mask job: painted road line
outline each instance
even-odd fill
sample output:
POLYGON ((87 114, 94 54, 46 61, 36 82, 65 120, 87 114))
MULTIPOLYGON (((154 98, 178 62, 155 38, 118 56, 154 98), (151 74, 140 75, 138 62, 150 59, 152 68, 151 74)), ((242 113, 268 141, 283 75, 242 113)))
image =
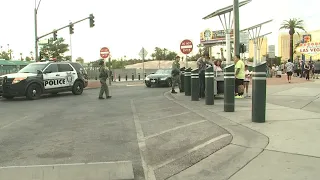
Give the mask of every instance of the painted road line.
POLYGON ((133 113, 133 117, 137 135, 139 150, 140 150, 140 154, 143 170, 144 170, 145 180, 156 180, 155 174, 154 173, 154 169, 150 166, 147 163, 145 159, 144 153, 147 153, 146 145, 144 135, 141 124, 140 125, 140 120, 137 113, 135 105, 133 100, 131 100, 131 108, 133 113))
POLYGON ((164 163, 161 163, 152 167, 155 169, 158 169, 177 160, 184 157, 185 156, 198 150, 204 147, 221 139, 225 138, 229 136, 231 136, 231 134, 225 134, 221 135, 210 140, 204 143, 194 147, 177 155, 176 157, 163 162, 164 163))
POLYGON ((113 162, 102 162, 86 163, 64 164, 42 165, 22 166, 18 166, 0 167, 0 177, 10 180, 34 180, 38 179, 45 180, 50 180, 57 179, 61 180, 82 179, 109 179, 130 180, 134 179, 133 167, 131 161, 117 161, 113 162))
POLYGON ((19 122, 24 120, 28 118, 28 116, 25 116, 25 117, 18 119, 14 121, 3 126, 0 126, 0 130, 4 129, 11 126, 12 125, 19 122))
POLYGON ((203 120, 199 121, 183 125, 170 129, 164 131, 158 132, 160 133, 155 134, 145 137, 146 140, 160 135, 173 131, 183 128, 194 125, 199 124, 205 122, 207 122, 207 120, 203 120))
POLYGON ((169 118, 178 116, 191 113, 192 112, 187 111, 189 112, 185 112, 177 114, 170 115, 162 117, 149 120, 145 121, 141 121, 141 123, 150 122, 159 120, 169 118))

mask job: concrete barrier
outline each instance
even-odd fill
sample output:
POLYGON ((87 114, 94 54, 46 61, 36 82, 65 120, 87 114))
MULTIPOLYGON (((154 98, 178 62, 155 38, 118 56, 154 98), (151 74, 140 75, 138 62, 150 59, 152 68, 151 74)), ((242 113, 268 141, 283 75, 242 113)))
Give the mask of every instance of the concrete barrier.
POLYGON ((101 180, 133 180, 134 176, 132 162, 130 161, 119 161, 115 162, 109 162, 89 163, 67 164, 45 165, 26 166, 22 166, 0 167, 0 179, 3 180, 84 180, 88 179, 101 180))

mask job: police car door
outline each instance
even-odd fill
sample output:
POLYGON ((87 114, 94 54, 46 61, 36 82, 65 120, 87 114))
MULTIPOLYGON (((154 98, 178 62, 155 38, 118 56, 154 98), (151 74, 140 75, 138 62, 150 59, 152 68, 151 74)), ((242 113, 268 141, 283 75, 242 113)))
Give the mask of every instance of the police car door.
POLYGON ((58 64, 59 72, 60 72, 60 76, 64 78, 65 80, 65 84, 62 86, 66 87, 71 86, 69 87, 73 86, 74 83, 77 78, 77 74, 75 70, 73 68, 69 63, 60 63, 62 64, 58 64))
POLYGON ((57 64, 50 64, 44 69, 43 74, 44 88, 46 89, 50 89, 57 88, 61 87, 61 83, 63 83, 63 80, 61 80, 60 75, 59 73, 57 64))

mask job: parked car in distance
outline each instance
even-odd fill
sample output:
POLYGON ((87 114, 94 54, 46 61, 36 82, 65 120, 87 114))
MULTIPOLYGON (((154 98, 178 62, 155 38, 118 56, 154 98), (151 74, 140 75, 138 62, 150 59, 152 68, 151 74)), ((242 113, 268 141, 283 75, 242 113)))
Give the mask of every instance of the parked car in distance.
POLYGON ((172 85, 171 73, 171 69, 158 69, 156 72, 147 76, 146 76, 145 80, 145 84, 147 87, 156 86, 164 86, 171 87, 172 85))

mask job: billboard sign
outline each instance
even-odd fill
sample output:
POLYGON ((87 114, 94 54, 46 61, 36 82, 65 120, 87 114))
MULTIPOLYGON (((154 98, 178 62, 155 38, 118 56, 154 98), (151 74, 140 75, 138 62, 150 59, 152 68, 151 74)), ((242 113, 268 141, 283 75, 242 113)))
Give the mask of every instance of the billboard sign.
MULTIPOLYGON (((225 43, 225 30, 222 30, 212 31, 208 29, 200 33, 200 43, 204 44, 219 43, 225 43)), ((233 30, 231 30, 231 34, 230 35, 231 41, 233 41, 233 30)))
POLYGON ((306 43, 300 43, 298 47, 297 46, 296 51, 302 54, 308 55, 312 56, 320 54, 320 42, 310 42, 306 43))

